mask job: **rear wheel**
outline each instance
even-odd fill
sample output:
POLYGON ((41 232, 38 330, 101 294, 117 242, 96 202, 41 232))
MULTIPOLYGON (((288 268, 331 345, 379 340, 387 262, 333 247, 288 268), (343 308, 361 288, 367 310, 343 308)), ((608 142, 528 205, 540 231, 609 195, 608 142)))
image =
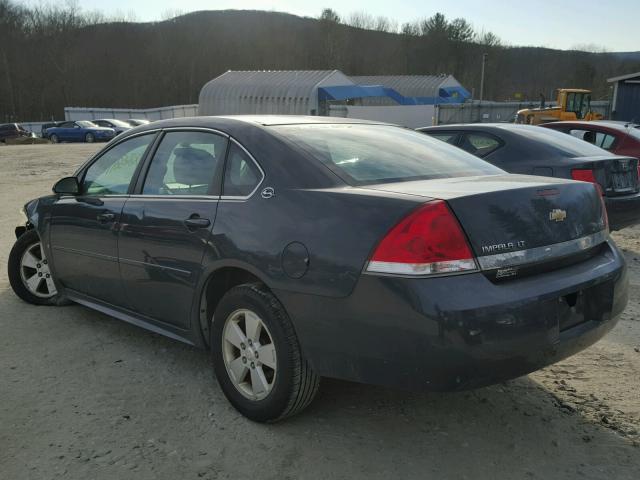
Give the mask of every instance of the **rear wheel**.
POLYGON ((93 134, 92 133, 88 133, 85 135, 85 139, 86 143, 93 143, 95 140, 95 138, 93 134))
POLYGON ((19 297, 26 302, 38 305, 53 305, 59 303, 60 298, 49 267, 49 263, 43 251, 39 236, 35 230, 27 230, 15 243, 9 255, 8 274, 12 288, 19 297))
POLYGON ((273 422, 298 413, 312 401, 318 389, 319 379, 303 356, 295 332, 286 312, 275 296, 260 284, 246 284, 235 287, 225 294, 215 310, 211 332, 211 345, 214 371, 225 396, 238 411, 252 420, 260 422, 273 422))
POLYGON ((50 137, 51 142, 54 143, 59 143, 59 139, 57 135, 56 134, 52 134, 50 137))

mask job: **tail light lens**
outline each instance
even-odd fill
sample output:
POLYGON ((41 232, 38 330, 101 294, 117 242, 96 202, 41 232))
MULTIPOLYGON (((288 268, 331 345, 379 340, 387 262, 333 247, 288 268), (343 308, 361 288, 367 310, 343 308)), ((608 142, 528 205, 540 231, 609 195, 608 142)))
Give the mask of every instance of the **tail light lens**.
POLYGON ((586 182, 597 183, 595 178, 594 171, 590 169, 573 169, 571 172, 572 179, 586 182))
POLYGON ((573 169, 571 172, 572 179, 580 181, 589 182, 595 184, 601 196, 604 195, 602 188, 597 181, 595 177, 594 171, 590 169, 573 169))
POLYGON ((427 203, 411 213, 391 229, 377 246, 367 265, 367 272, 407 275, 426 275, 472 271, 477 269, 477 265, 464 233, 457 220, 444 201, 436 200, 427 203))
MULTIPOLYGON (((600 198, 602 211, 603 223, 606 230, 609 230, 608 215, 605 202, 603 197, 601 194, 600 198)), ((600 188, 599 191, 601 191, 600 188)))

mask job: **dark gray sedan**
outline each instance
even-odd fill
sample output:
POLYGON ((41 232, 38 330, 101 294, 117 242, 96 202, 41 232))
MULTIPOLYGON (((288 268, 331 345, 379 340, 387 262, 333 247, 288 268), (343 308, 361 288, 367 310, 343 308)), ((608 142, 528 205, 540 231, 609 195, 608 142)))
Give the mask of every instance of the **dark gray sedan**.
POLYGON ((638 159, 632 156, 615 155, 605 150, 568 135, 537 126, 505 124, 471 124, 467 125, 446 125, 422 128, 418 130, 469 152, 511 173, 567 178, 594 183, 599 187, 605 201, 609 217, 610 229, 615 230, 640 223, 640 188, 638 159))
POLYGON ((211 350, 216 377, 227 398, 242 413, 255 421, 275 421, 300 411, 313 400, 321 376, 419 390, 452 390, 476 387, 522 375, 578 352, 598 340, 614 326, 627 301, 626 263, 609 235, 603 200, 593 184, 531 176, 511 175, 459 149, 412 130, 355 120, 309 117, 199 117, 158 122, 123 133, 83 165, 74 175, 60 180, 54 185, 54 194, 30 201, 25 207, 26 221, 16 229, 17 240, 9 256, 9 278, 16 295, 33 304, 53 306, 72 301, 181 341, 211 350))

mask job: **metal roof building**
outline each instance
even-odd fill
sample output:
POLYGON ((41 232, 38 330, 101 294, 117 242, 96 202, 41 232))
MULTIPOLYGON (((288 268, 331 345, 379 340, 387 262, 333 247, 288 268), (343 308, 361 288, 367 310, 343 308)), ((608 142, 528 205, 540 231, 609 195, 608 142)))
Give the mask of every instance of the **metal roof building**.
POLYGON ((355 83, 338 70, 317 70, 313 71, 228 71, 205 84, 200 93, 199 100, 199 115, 251 114, 287 114, 318 115, 320 106, 318 89, 324 86, 351 86, 355 83))
POLYGON ((637 73, 608 78, 608 82, 614 84, 613 98, 611 112, 612 119, 631 122, 640 122, 640 72, 637 73))
POLYGON ((452 103, 461 103, 470 97, 470 93, 451 75, 441 74, 443 75, 386 75, 364 76, 350 76, 352 81, 362 86, 379 85, 396 92, 405 99, 399 101, 394 98, 400 104, 429 104, 452 103))

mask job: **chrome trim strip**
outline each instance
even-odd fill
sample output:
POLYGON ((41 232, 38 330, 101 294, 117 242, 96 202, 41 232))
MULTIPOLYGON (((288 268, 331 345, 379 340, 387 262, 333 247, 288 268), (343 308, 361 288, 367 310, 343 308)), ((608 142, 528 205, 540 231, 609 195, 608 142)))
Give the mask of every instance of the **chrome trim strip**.
POLYGON ((114 256, 81 250, 67 247, 57 246, 52 246, 52 249, 63 252, 68 253, 86 256, 98 259, 103 260, 109 261, 117 263, 118 262, 118 258, 114 256))
MULTIPOLYGON (((238 147, 242 149, 258 168, 262 176, 261 180, 252 191, 249 195, 245 196, 229 196, 223 195, 219 198, 223 201, 230 200, 239 201, 246 200, 253 196, 262 184, 265 178, 265 174, 263 169, 257 161, 249 151, 233 137, 229 137, 230 141, 237 145, 238 147)), ((224 177, 223 179, 223 190, 224 188, 224 177)))
POLYGON ((564 242, 523 250, 478 257, 477 260, 480 266, 481 270, 492 270, 505 267, 520 266, 528 264, 533 264, 560 258, 587 250, 606 241, 609 237, 609 233, 606 229, 599 232, 576 239, 564 242))
POLYGON ((192 272, 190 271, 168 266, 160 264, 155 264, 131 259, 121 258, 120 257, 119 262, 124 264, 146 268, 147 267, 151 267, 163 270, 166 270, 180 274, 184 276, 191 276, 192 272))
POLYGON ((172 194, 162 195, 133 194, 128 196, 128 199, 137 200, 197 200, 216 201, 220 201, 220 196, 216 195, 190 195, 186 194, 182 195, 170 195, 172 194))
POLYGON ((215 133, 220 135, 228 139, 230 138, 230 135, 214 128, 203 127, 182 126, 178 127, 164 127, 160 130, 167 131, 202 131, 215 133))

